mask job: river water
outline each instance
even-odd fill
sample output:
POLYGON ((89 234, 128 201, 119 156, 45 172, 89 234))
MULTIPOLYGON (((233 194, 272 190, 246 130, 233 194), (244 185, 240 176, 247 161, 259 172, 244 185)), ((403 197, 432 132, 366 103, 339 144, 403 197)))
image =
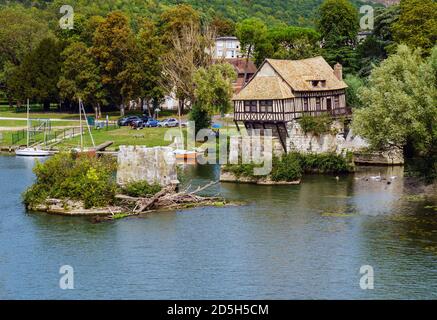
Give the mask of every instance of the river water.
MULTIPOLYGON (((209 192, 237 201, 244 201, 244 205, 216 208, 201 208, 179 211, 161 212, 109 222, 94 224, 87 218, 65 217, 26 213, 20 201, 20 195, 33 181, 33 159, 0 156, 0 298, 25 299, 320 299, 337 299, 416 298, 437 299, 437 214, 435 197, 416 195, 422 188, 411 188, 409 181, 403 177, 402 168, 363 168, 353 175, 340 176, 338 180, 331 176, 306 176, 300 186, 264 186, 225 184, 215 186, 209 192), (74 290, 61 290, 59 268, 68 264, 74 268, 74 290), (374 274, 374 289, 363 290, 360 286, 360 268, 364 265, 372 266, 374 274), (390 183, 365 178, 380 173, 385 177, 397 176, 390 183)), ((219 167, 199 166, 187 169, 185 179, 190 179, 193 187, 218 178, 219 167)))

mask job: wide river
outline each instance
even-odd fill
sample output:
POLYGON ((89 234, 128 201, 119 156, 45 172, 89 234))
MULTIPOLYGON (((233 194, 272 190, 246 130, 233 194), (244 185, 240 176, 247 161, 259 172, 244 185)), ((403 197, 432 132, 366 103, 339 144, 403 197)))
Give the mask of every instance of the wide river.
MULTIPOLYGON (((245 205, 161 212, 109 222, 91 223, 89 218, 52 216, 44 214, 26 213, 21 202, 20 195, 33 181, 34 159, 0 156, 0 298, 23 299, 326 299, 426 298, 437 299, 437 202, 433 194, 418 186, 413 186, 403 177, 402 168, 364 168, 353 175, 340 176, 338 180, 331 176, 306 176, 300 186, 264 186, 225 184, 215 186, 209 192, 237 201, 244 201, 245 205), (64 265, 70 265, 74 271, 74 290, 61 290, 59 284, 61 276, 60 267, 64 265), (363 290, 360 285, 361 266, 372 266, 374 289, 363 290), (366 178, 379 173, 385 177, 397 176, 391 184, 366 178), (428 196, 416 195, 422 191, 427 191, 428 196)), ((219 168, 211 165, 187 168, 186 179, 191 178, 193 187, 218 178, 219 168)))

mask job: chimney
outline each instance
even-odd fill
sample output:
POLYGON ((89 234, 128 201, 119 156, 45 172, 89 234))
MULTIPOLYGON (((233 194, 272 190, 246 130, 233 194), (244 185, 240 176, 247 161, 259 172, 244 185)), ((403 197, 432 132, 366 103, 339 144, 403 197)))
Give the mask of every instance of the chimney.
POLYGON ((342 65, 339 63, 337 63, 334 67, 334 75, 341 81, 343 80, 342 69, 342 65))

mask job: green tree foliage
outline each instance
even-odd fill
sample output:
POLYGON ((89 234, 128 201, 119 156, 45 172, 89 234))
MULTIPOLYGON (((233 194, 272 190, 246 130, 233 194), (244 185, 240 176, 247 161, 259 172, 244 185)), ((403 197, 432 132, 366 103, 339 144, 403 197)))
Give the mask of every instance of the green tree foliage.
POLYGON ((144 77, 142 84, 142 95, 149 109, 150 115, 154 114, 153 108, 161 101, 166 91, 165 87, 163 84, 164 80, 162 62, 161 58, 164 53, 165 48, 160 37, 157 33, 157 28, 152 22, 144 21, 138 34, 137 39, 141 57, 141 62, 143 67, 144 77))
POLYGON ((9 101, 16 100, 23 101, 26 97, 24 96, 25 84, 23 84, 21 79, 23 70, 19 68, 25 57, 38 46, 43 38, 51 36, 47 23, 40 19, 36 9, 28 9, 21 6, 11 6, 0 9, 0 90, 4 90, 9 101))
POLYGON ((346 105, 349 107, 354 108, 358 108, 362 107, 362 103, 359 96, 359 92, 361 88, 365 85, 365 83, 363 79, 357 76, 349 74, 344 80, 348 86, 346 90, 346 105))
MULTIPOLYGON (((255 63, 259 66, 262 62, 265 57, 269 55, 268 53, 272 51, 271 45, 268 40, 267 33, 267 27, 263 21, 257 18, 250 18, 244 20, 237 24, 236 29, 236 35, 240 41, 241 49, 244 54, 246 58, 246 64, 256 48, 255 57, 255 63)), ((246 74, 244 78, 246 80, 246 74)))
POLYGON ((189 114, 189 119, 195 123, 195 133, 197 134, 198 131, 204 128, 207 128, 211 126, 211 117, 208 112, 208 111, 203 108, 202 107, 199 103, 195 103, 192 107, 192 108, 189 114))
POLYGON ((100 76, 100 71, 88 47, 83 42, 72 42, 62 53, 63 62, 61 70, 61 75, 58 84, 60 90, 60 94, 63 99, 75 100, 77 103, 80 98, 86 104, 91 105, 98 115, 100 110, 100 106, 105 104, 107 100, 105 100, 107 93, 104 89, 100 76))
POLYGON ((424 53, 429 53, 437 42, 437 2, 433 0, 402 0, 400 4, 400 15, 398 20, 392 25, 392 29, 394 36, 394 40, 398 43, 404 43, 412 47, 418 47, 422 48, 424 53))
POLYGON ((167 8, 161 15, 158 24, 163 43, 171 48, 174 36, 181 36, 180 32, 185 29, 193 26, 196 27, 200 26, 200 17, 199 12, 195 10, 189 5, 182 4, 167 8))
POLYGON ((20 6, 0 8, 0 67, 4 62, 9 61, 15 65, 19 65, 27 54, 34 49, 41 41, 44 38, 50 37, 50 34, 47 23, 37 18, 36 9, 26 9, 20 6))
POLYGON ((374 148, 382 149, 392 146, 403 148, 409 145, 417 152, 425 155, 435 154, 437 142, 437 47, 433 48, 431 57, 425 60, 421 56, 421 51, 413 51, 405 45, 400 45, 396 54, 392 55, 373 70, 369 80, 369 84, 360 91, 360 98, 364 107, 355 111, 353 123, 354 131, 368 140, 374 148))
POLYGON ((236 26, 234 22, 232 20, 224 18, 220 16, 216 16, 210 23, 209 26, 214 32, 217 36, 234 36, 236 31, 236 26))
POLYGON ((142 80, 144 76, 137 43, 133 32, 129 25, 129 21, 126 15, 118 11, 109 14, 105 20, 98 27, 94 35, 92 51, 97 60, 102 76, 102 82, 108 91, 110 99, 119 107, 122 115, 129 100, 137 98, 141 95, 141 88, 142 80))
POLYGON ((22 81, 25 87, 24 95, 23 99, 28 98, 44 103, 44 110, 49 111, 51 101, 59 101, 59 93, 57 85, 59 78, 62 63, 61 58, 61 54, 63 47, 60 42, 52 38, 46 38, 41 41, 39 45, 24 58, 23 62, 20 66, 20 73, 22 77, 22 81))
POLYGON ((295 60, 308 58, 320 55, 321 52, 319 43, 320 39, 320 34, 313 29, 309 28, 296 27, 292 26, 282 26, 269 29, 268 34, 268 38, 272 46, 273 52, 270 58, 281 59, 288 59, 295 60))
POLYGON ((391 27, 399 18, 400 9, 398 5, 394 5, 386 8, 379 8, 375 9, 374 27, 372 34, 368 36, 362 41, 359 44, 357 48, 358 64, 359 69, 358 74, 365 77, 369 76, 374 66, 379 64, 380 62, 388 57, 388 53, 396 50, 396 45, 393 38, 391 27))
POLYGON ((194 76, 196 103, 209 113, 211 115, 218 111, 223 116, 231 107, 231 100, 233 93, 233 88, 232 84, 236 79, 236 73, 232 65, 225 63, 217 63, 205 68, 199 68, 194 76))
POLYGON ((350 72, 356 69, 356 54, 354 49, 356 45, 359 28, 358 10, 347 0, 325 0, 319 10, 318 31, 320 32, 322 40, 325 58, 332 65, 338 62, 342 64, 346 73, 350 72))

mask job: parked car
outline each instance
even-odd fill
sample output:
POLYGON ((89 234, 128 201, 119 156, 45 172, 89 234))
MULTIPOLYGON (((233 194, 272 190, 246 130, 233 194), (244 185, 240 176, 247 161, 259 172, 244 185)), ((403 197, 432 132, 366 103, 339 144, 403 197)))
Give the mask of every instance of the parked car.
POLYGON ((142 119, 141 118, 137 116, 125 116, 127 117, 123 117, 118 120, 118 125, 121 126, 126 126, 130 125, 133 121, 138 120, 142 119))
POLYGON ((168 118, 158 123, 158 126, 161 127, 175 127, 179 125, 179 122, 174 118, 168 118))
POLYGON ((151 118, 149 118, 145 124, 146 127, 157 127, 159 123, 160 122, 155 119, 151 118))
POLYGON ((149 118, 148 116, 142 116, 141 118, 133 120, 130 124, 132 128, 133 128, 137 129, 146 127, 146 124, 149 118))

